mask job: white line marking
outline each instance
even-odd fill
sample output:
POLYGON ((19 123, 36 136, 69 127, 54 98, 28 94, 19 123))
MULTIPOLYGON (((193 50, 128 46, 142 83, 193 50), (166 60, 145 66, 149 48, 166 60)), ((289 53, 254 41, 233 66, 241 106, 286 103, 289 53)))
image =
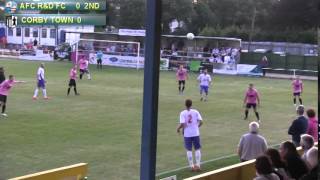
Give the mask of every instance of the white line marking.
MULTIPOLYGON (((234 156, 237 156, 237 154, 231 154, 229 155, 223 156, 209 160, 201 162, 201 165, 203 165, 211 162, 218 161, 218 160, 230 158, 234 156)), ((156 178, 157 177, 167 174, 178 171, 189 168, 189 166, 185 166, 171 170, 166 171, 156 174, 156 178)), ((279 146, 281 144, 278 144, 270 146, 271 147, 279 146)))

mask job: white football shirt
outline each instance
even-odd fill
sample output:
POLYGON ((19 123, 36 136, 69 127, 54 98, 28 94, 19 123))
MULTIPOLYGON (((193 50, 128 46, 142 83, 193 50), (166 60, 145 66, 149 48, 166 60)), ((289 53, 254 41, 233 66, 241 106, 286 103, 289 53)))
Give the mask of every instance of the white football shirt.
POLYGON ((200 86, 209 86, 209 85, 211 81, 211 76, 208 74, 200 74, 197 79, 198 79, 199 82, 200 80, 200 86))
POLYGON ((37 72, 37 76, 38 80, 44 80, 45 79, 44 72, 45 74, 44 69, 45 68, 40 67, 39 67, 37 72))
POLYGON ((200 114, 197 110, 193 109, 189 109, 191 110, 185 110, 180 113, 180 123, 183 124, 184 124, 184 137, 193 137, 198 136, 200 135, 199 128, 199 121, 202 121, 202 118, 200 114))

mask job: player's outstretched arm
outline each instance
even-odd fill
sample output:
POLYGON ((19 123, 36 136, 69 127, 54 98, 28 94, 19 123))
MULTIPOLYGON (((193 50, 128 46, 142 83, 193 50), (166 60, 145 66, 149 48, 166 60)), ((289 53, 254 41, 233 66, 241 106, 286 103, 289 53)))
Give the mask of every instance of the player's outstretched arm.
POLYGON ((198 120, 199 124, 198 123, 198 127, 201 127, 203 124, 202 120, 198 120))
POLYGON ((180 133, 180 130, 183 129, 184 125, 183 123, 180 123, 178 127, 177 128, 177 133, 181 134, 180 133))
POLYGON ((26 83, 26 81, 22 81, 16 80, 13 82, 18 83, 26 83))

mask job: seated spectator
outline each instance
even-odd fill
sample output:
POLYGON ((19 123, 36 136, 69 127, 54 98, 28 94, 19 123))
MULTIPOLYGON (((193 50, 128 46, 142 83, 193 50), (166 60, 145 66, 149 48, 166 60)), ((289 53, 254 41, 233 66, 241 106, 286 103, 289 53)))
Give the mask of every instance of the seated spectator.
POLYGON ((308 172, 308 170, 307 166, 304 162, 300 157, 297 151, 295 146, 292 142, 286 141, 281 144, 279 149, 281 158, 283 159, 286 164, 288 172, 289 177, 293 178, 298 180, 300 178, 308 172))
POLYGON ((254 180, 280 180, 280 178, 275 174, 273 172, 272 166, 270 160, 267 156, 261 156, 256 159, 255 165, 257 177, 254 178, 254 180))
POLYGON ((307 161, 310 166, 310 170, 311 169, 308 174, 307 174, 300 179, 303 180, 314 180, 318 179, 318 148, 314 147, 312 148, 308 151, 306 157, 307 155, 307 161))
POLYGON ((312 109, 308 109, 307 111, 308 121, 308 125, 307 134, 311 135, 314 139, 314 141, 318 142, 318 120, 317 120, 315 111, 312 109))
POLYGON ((300 144, 300 137, 301 135, 306 133, 307 131, 308 126, 308 122, 307 118, 303 115, 304 113, 304 106, 301 105, 297 107, 297 112, 298 116, 296 120, 293 121, 291 126, 289 127, 288 132, 289 135, 292 135, 292 140, 295 146, 298 147, 300 144))
POLYGON ((266 152, 267 148, 267 143, 265 139, 265 138, 258 134, 259 124, 256 122, 251 122, 249 125, 249 133, 244 134, 241 138, 238 147, 238 154, 240 158, 241 162, 242 162, 257 158, 258 156, 262 155, 266 152))
POLYGON ((278 150, 271 148, 269 148, 266 152, 265 154, 270 158, 275 175, 276 173, 279 176, 280 180, 288 180, 289 178, 287 174, 287 169, 286 164, 282 161, 279 153, 278 150))
POLYGON ((302 136, 301 134, 301 139, 300 144, 303 150, 303 155, 301 156, 304 161, 306 162, 306 155, 308 150, 314 146, 314 141, 313 137, 307 134, 303 134, 302 136))

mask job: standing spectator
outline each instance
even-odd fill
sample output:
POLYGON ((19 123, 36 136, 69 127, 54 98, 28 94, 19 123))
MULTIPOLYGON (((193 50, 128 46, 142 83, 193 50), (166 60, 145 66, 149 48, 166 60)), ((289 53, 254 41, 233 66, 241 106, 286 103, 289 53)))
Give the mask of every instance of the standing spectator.
POLYGON ((202 124, 202 118, 200 114, 197 110, 193 109, 191 109, 192 105, 192 101, 188 98, 185 102, 186 109, 180 113, 180 123, 177 129, 177 132, 180 133, 181 128, 184 138, 184 140, 185 148, 187 152, 187 157, 189 164, 190 167, 192 171, 200 171, 201 153, 200 133, 199 130, 202 124), (196 165, 194 165, 193 159, 193 155, 192 151, 193 147, 195 151, 195 155, 196 165))
POLYGON ((273 174, 273 170, 270 159, 266 156, 265 157, 264 155, 257 158, 255 164, 256 171, 257 177, 253 179, 256 180, 280 180, 278 176, 274 173, 273 174))
POLYGON ((242 162, 257 158, 258 156, 262 155, 266 152, 267 148, 267 143, 265 139, 265 138, 258 134, 259 124, 256 122, 251 122, 249 125, 249 133, 243 135, 240 140, 238 147, 238 154, 240 158, 241 162, 242 162))
POLYGON ((303 155, 301 156, 304 161, 306 162, 307 158, 306 155, 308 150, 314 146, 314 141, 313 137, 307 134, 303 134, 302 136, 301 134, 301 139, 300 144, 303 150, 303 155))
POLYGON ((300 157, 297 151, 295 146, 292 142, 286 141, 281 144, 279 149, 281 158, 284 160, 287 166, 288 172, 290 177, 296 179, 298 179, 308 172, 308 170, 307 166, 304 162, 300 157))
POLYGON ((318 120, 317 120, 315 111, 312 109, 308 109, 307 112, 308 120, 309 118, 308 125, 307 134, 311 135, 314 139, 314 141, 318 141, 318 120))
POLYGON ((307 155, 307 161, 310 166, 310 170, 311 169, 308 174, 307 174, 300 179, 303 180, 314 180, 318 179, 318 148, 316 147, 311 148, 309 151, 308 150, 306 157, 307 155))
POLYGON ((288 132, 289 135, 292 135, 292 140, 294 144, 294 145, 298 147, 300 144, 300 137, 301 135, 306 133, 307 131, 308 126, 308 122, 307 118, 303 115, 304 113, 304 106, 300 105, 297 108, 297 110, 298 118, 291 123, 293 124, 289 127, 288 132))
POLYGON ((263 75, 265 78, 266 73, 266 69, 264 69, 268 67, 268 60, 266 56, 263 56, 260 63, 260 66, 262 70, 263 75))
POLYGON ((34 39, 33 44, 33 48, 36 49, 37 49, 38 43, 37 39, 34 39))
POLYGON ((0 67, 0 85, 4 80, 5 82, 6 77, 5 79, 4 68, 2 67, 0 67))
POLYGON ((271 148, 269 148, 266 152, 265 154, 269 157, 272 163, 273 169, 274 169, 274 173, 278 175, 280 179, 281 180, 288 180, 289 178, 286 171, 287 171, 287 169, 286 165, 282 160, 278 151, 278 150, 271 148))

